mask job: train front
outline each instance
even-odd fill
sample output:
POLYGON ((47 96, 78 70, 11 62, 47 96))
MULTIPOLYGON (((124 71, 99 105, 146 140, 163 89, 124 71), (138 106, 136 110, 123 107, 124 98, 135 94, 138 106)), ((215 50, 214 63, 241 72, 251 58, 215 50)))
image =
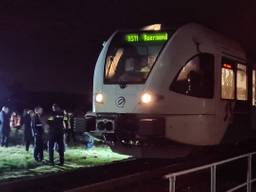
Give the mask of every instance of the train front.
POLYGON ((95 115, 95 128, 91 132, 98 136, 103 138, 109 143, 113 150, 119 152, 136 156, 154 156, 161 151, 160 145, 164 145, 168 142, 165 138, 165 119, 159 114, 159 110, 157 104, 163 97, 160 90, 163 78, 159 72, 159 68, 161 68, 161 62, 158 62, 165 47, 171 36, 171 32, 158 30, 148 30, 146 31, 116 32, 110 38, 104 45, 96 64, 94 73, 93 96, 93 112, 95 115))

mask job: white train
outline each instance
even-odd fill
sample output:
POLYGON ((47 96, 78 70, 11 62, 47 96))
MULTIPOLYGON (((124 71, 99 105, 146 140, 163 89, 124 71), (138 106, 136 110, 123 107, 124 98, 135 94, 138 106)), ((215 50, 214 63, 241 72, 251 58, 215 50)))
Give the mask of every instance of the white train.
POLYGON ((249 139, 255 135, 250 118, 252 107, 255 103, 256 94, 255 89, 255 71, 252 64, 248 63, 245 52, 239 44, 213 31, 198 24, 190 23, 176 29, 163 29, 160 24, 152 25, 137 31, 119 31, 114 33, 104 45, 97 61, 94 74, 93 91, 93 114, 96 126, 91 132, 99 136, 103 136, 110 144, 113 150, 137 156, 159 156, 178 157, 188 155, 193 148, 200 146, 214 146, 223 143, 234 143, 249 139))

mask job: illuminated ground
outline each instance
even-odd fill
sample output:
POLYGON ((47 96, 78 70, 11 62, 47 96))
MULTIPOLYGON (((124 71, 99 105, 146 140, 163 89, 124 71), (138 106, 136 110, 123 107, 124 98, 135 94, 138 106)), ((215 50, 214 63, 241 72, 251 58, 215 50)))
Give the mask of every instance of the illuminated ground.
MULTIPOLYGON (((104 146, 91 148, 93 149, 86 150, 82 147, 73 147, 66 150, 65 155, 65 165, 61 167, 62 166, 50 166, 45 163, 39 163, 35 162, 32 156, 32 151, 28 152, 25 151, 24 146, 17 146, 13 147, 5 148, 0 147, 0 182, 21 178, 38 176, 46 174, 51 174, 59 172, 68 171, 76 169, 83 167, 88 167, 100 165, 108 164, 114 161, 118 161, 123 160, 128 158, 128 156, 121 155, 113 152, 109 148, 104 146)), ((45 151, 45 159, 48 160, 48 155, 45 151)), ((58 158, 57 152, 54 158, 58 158)))

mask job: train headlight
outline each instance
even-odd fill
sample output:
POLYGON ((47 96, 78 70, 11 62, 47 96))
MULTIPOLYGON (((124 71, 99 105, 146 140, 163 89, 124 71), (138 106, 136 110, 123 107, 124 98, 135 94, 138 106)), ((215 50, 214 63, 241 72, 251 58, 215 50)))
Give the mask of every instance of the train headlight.
POLYGON ((103 101, 103 94, 101 93, 97 93, 95 99, 97 103, 102 103, 103 101))
POLYGON ((147 104, 152 102, 152 95, 148 93, 144 93, 141 97, 141 101, 142 103, 147 104))

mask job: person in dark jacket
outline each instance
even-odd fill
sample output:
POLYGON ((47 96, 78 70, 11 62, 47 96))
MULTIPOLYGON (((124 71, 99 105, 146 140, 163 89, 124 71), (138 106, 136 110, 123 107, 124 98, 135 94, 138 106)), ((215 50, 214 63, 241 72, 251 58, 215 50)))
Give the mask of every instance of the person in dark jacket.
POLYGON ((61 165, 61 167, 64 163, 64 114, 63 112, 57 104, 53 104, 51 114, 48 119, 49 129, 49 160, 50 164, 54 165, 54 147, 56 143, 58 145, 59 159, 59 165, 61 165))
POLYGON ((1 111, 0 114, 0 128, 1 136, 0 134, 1 138, 1 146, 9 147, 8 146, 8 144, 10 132, 10 121, 9 108, 5 106, 3 106, 1 111))
POLYGON ((71 138, 72 140, 72 142, 75 143, 76 141, 74 130, 74 118, 72 113, 71 112, 67 114, 67 125, 66 123, 67 136, 66 140, 67 144, 70 144, 71 142, 71 138))
POLYGON ((42 112, 43 114, 43 109, 40 107, 36 107, 35 110, 35 114, 32 119, 32 127, 34 134, 34 159, 39 162, 43 160, 44 156, 43 155, 43 148, 44 150, 43 139, 44 131, 42 122, 41 118, 42 112))
POLYGON ((33 137, 32 124, 32 120, 33 112, 32 110, 24 109, 22 121, 24 130, 24 135, 25 147, 26 151, 29 151, 29 147, 32 143, 33 146, 33 137))

